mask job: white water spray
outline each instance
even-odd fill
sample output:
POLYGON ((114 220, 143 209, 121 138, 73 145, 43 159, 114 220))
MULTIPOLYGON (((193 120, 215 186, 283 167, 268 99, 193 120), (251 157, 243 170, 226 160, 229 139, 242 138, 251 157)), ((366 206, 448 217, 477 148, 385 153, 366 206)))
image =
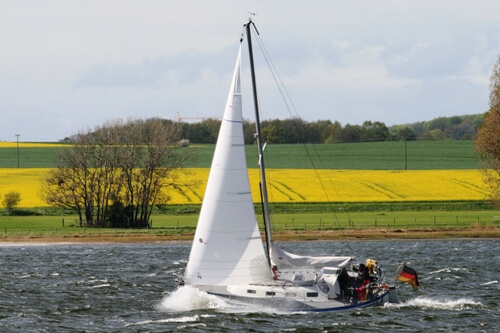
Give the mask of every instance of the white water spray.
POLYGON ((460 311, 465 309, 476 308, 482 308, 483 304, 474 300, 466 298, 462 298, 454 300, 446 299, 436 299, 424 297, 417 297, 417 298, 404 302, 397 304, 386 304, 387 307, 396 308, 418 308, 422 309, 445 310, 449 310, 460 311))
POLYGON ((216 296, 210 295, 191 286, 182 286, 165 297, 158 306, 158 311, 175 312, 181 312, 202 309, 218 309, 227 306, 225 302, 216 296))

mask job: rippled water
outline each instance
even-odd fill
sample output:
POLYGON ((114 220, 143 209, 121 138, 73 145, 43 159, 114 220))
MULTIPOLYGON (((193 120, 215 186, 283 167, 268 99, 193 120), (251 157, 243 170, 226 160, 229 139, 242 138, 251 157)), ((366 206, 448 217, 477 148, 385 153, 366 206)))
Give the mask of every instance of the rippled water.
MULTIPOLYGON (((338 313, 279 313, 256 308, 234 308, 213 297, 187 287, 178 289, 175 274, 182 273, 190 248, 190 244, 176 244, 36 245, 0 245, 0 332, 60 332, 73 331, 96 332, 166 332, 176 330, 199 332, 251 331, 258 332, 288 331, 293 332, 386 332, 390 331, 405 332, 432 331, 455 332, 496 332, 500 313, 499 261, 500 243, 495 240, 449 240, 443 241, 411 241, 353 242, 349 244, 361 259, 368 255, 377 260, 386 268, 386 276, 391 276, 403 259, 420 274, 421 289, 414 293, 409 285, 397 285, 402 304, 338 313)), ((284 243, 284 248, 298 253, 335 254, 352 254, 345 251, 346 243, 336 242, 284 243)))

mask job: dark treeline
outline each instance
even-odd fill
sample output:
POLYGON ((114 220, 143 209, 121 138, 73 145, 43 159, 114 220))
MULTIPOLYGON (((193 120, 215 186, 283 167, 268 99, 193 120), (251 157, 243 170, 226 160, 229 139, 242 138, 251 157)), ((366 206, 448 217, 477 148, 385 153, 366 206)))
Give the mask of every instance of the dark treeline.
MULTIPOLYGON (((366 121, 361 125, 348 125, 342 126, 338 121, 322 120, 308 122, 299 118, 281 120, 280 119, 262 121, 262 134, 264 142, 275 144, 313 143, 338 143, 361 142, 413 140, 470 140, 474 138, 478 128, 483 122, 484 114, 446 117, 439 117, 432 120, 388 127, 385 123, 377 121, 366 121)), ((175 126, 178 134, 178 141, 185 145, 192 143, 212 144, 216 143, 221 120, 210 118, 197 123, 176 122, 162 118, 163 123, 175 126)), ((245 120, 244 125, 245 144, 251 144, 255 142, 255 123, 245 120)), ((73 138, 67 138, 62 141, 71 142, 73 138)))
MULTIPOLYGON (((322 120, 308 122, 299 118, 281 120, 277 119, 262 121, 262 135, 265 142, 277 144, 282 143, 337 143, 404 140, 410 141, 417 140, 470 140, 474 138, 478 128, 483 122, 484 114, 446 117, 439 117, 432 120, 402 125, 396 125, 389 128, 382 122, 365 121, 362 125, 348 125, 342 126, 338 121, 322 120)), ((183 139, 190 143, 215 143, 220 125, 220 120, 214 119, 208 119, 197 123, 176 123, 179 128, 179 139, 183 139)), ((244 127, 245 143, 250 144, 254 142, 255 124, 245 120, 244 127)))

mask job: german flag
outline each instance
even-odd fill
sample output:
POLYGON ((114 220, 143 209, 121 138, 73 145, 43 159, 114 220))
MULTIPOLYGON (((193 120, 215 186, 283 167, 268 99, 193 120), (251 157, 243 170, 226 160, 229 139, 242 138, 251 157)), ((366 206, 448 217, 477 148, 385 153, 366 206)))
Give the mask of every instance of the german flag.
POLYGON ((412 286, 413 290, 418 290, 419 286, 419 282, 417 274, 417 272, 413 269, 408 266, 404 265, 402 270, 400 274, 397 278, 397 280, 398 280, 405 283, 410 283, 412 286))

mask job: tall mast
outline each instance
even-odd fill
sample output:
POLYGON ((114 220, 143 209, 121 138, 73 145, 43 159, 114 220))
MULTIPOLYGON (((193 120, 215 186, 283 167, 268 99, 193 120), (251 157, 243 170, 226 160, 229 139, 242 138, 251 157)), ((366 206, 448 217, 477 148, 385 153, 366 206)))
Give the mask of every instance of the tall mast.
POLYGON ((271 233, 270 212, 268 199, 267 186, 263 153, 263 146, 261 134, 261 130, 256 82, 251 35, 251 26, 253 23, 250 17, 249 22, 245 25, 248 44, 249 58, 251 74, 254 106, 256 125, 256 134, 259 157, 260 176, 262 197, 263 201, 264 217, 266 240, 269 263, 271 259, 271 241, 272 243, 271 233))

